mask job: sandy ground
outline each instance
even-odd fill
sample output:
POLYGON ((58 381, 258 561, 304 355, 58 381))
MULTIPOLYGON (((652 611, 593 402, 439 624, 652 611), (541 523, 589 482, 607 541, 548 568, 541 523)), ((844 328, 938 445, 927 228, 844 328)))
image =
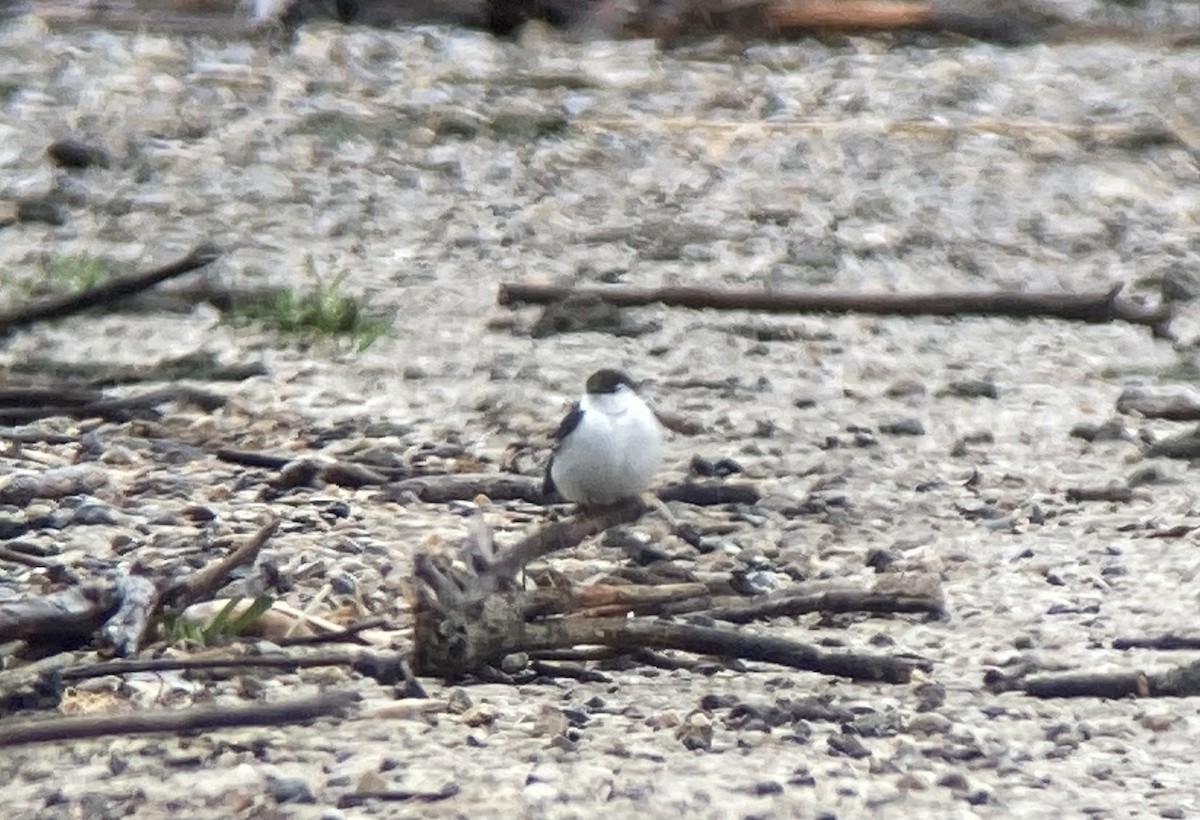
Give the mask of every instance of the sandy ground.
MULTIPOLYGON (((394 332, 363 353, 282 345, 267 332, 222 324, 214 311, 88 317, 19 334, 4 342, 0 362, 32 357, 141 364, 193 351, 267 364, 269 375, 216 388, 232 402, 212 417, 183 408, 163 421, 168 430, 274 451, 389 449, 401 455, 444 444, 491 470, 517 441, 543 452, 560 411, 595 367, 617 364, 644 381, 651 401, 704 424, 701 436, 673 438, 662 480, 683 477, 693 455, 734 458, 769 500, 755 509, 676 511, 722 532, 716 553, 699 555, 650 520, 642 527, 685 567, 755 570, 781 588, 800 577, 870 583, 869 552, 886 549, 893 571, 940 575, 950 618, 791 618, 756 627, 810 641, 919 654, 935 666, 911 686, 859 685, 752 663, 748 670, 609 670, 610 682, 466 686, 473 720, 450 710, 452 690, 429 680, 435 714, 395 708, 390 689, 334 671, 205 682, 151 675, 94 685, 103 709, 188 704, 210 686, 231 702, 249 690, 269 700, 328 686, 354 686, 366 697, 353 717, 305 727, 79 742, 0 753, 8 817, 694 816, 699 817, 1192 817, 1200 810, 1192 733, 1200 722, 1191 700, 1043 701, 983 690, 984 670, 1166 667, 1191 655, 1111 650, 1113 637, 1189 630, 1197 596, 1195 537, 1147 538, 1168 527, 1200 524, 1190 465, 1144 457, 1142 440, 1179 431, 1179 425, 1122 417, 1125 436, 1089 443, 1068 434, 1076 424, 1106 422, 1123 387, 1194 380, 1195 307, 1181 302, 1175 346, 1131 325, 970 318, 775 317, 648 308, 629 312, 641 335, 582 333, 530 338, 539 310, 495 307, 501 280, 739 285, 849 290, 1100 289, 1122 282, 1137 296, 1200 292, 1200 175, 1196 155, 1173 139, 1111 137, 1129 126, 1195 128, 1200 72, 1196 51, 1109 42, 1020 48, 856 40, 663 53, 647 42, 566 44, 534 31, 517 45, 466 32, 306 28, 293 45, 96 32, 49 33, 27 17, 7 25, 0 57, 0 198, 50 197, 66 208, 65 225, 19 224, 0 233, 6 299, 47 254, 89 252, 144 267, 210 238, 229 250, 214 273, 227 283, 305 285, 308 265, 397 317, 394 332), (103 144, 116 159, 108 169, 57 172, 42 157, 48 142, 68 134, 103 144), (445 800, 334 808, 358 787, 437 790, 449 783, 459 790, 445 800), (1149 474, 1129 504, 1067 502, 1066 489, 1119 483, 1149 474), (711 750, 685 750, 673 728, 700 707, 715 731, 711 750), (765 713, 824 697, 840 714, 768 725, 765 713), (996 397, 960 397, 952 384, 990 379, 996 397), (889 435, 890 423, 914 420, 922 435, 889 435)), ((400 504, 336 486, 262 501, 262 475, 194 455, 173 460, 126 427, 101 432, 110 484, 96 495, 113 520, 24 535, 90 572, 132 560, 124 534, 150 555, 200 554, 250 530, 270 510, 286 523, 264 556, 297 579, 286 600, 304 607, 324 588, 323 612, 350 605, 404 617, 399 589, 413 547, 431 536, 458 537, 473 505, 400 504), (178 514, 191 503, 218 513, 202 526, 178 514), (345 517, 319 513, 336 501, 349 505, 345 517)), ((3 463, 29 471, 79 459, 75 447, 30 446, 3 463)), ((541 517, 538 507, 493 504, 482 511, 508 539, 541 517)), ((577 578, 625 560, 614 551, 588 544, 559 560, 577 578)), ((26 581, 13 575, 0 589, 18 595, 26 581)))

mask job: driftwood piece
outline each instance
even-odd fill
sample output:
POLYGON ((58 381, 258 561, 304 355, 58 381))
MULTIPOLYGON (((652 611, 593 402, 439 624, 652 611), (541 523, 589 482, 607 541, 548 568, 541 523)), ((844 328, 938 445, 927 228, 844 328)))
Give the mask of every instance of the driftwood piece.
POLYGON ((341 795, 336 804, 338 809, 352 808, 364 805, 373 800, 384 802, 408 802, 429 803, 449 799, 459 794, 461 788, 457 782, 450 781, 435 791, 409 790, 359 791, 341 795))
MULTIPOLYGON (((476 518, 470 536, 455 554, 418 552, 414 558, 414 631, 413 668, 416 673, 454 678, 495 667, 507 654, 596 645, 626 650, 669 649, 765 661, 806 670, 870 681, 905 682, 922 663, 912 659, 842 652, 832 653, 798 641, 725 629, 641 618, 588 616, 574 607, 578 602, 601 603, 600 610, 637 603, 635 594, 623 601, 611 588, 592 593, 569 591, 556 603, 552 591, 527 592, 513 584, 513 576, 531 560, 614 525, 636 519, 645 509, 639 500, 541 528, 507 551, 497 550, 489 530, 476 518), (562 613, 554 618, 539 617, 548 612, 562 613)), ((704 584, 689 584, 686 593, 705 594, 704 584)), ((679 588, 662 593, 663 602, 682 592, 679 588)))
POLYGON ((9 365, 9 372, 83 383, 92 388, 147 382, 172 382, 183 379, 202 381, 240 381, 268 373, 262 361, 228 365, 220 363, 211 352, 197 352, 162 360, 150 366, 116 364, 109 362, 68 362, 42 358, 31 358, 9 365))
POLYGON ((1156 672, 1137 671, 1092 672, 1038 675, 1026 677, 1006 678, 994 674, 985 678, 985 685, 993 692, 1016 690, 1038 698, 1093 697, 1116 699, 1131 696, 1140 697, 1189 697, 1200 696, 1200 660, 1156 672))
POLYGON ((153 626, 159 598, 159 591, 152 579, 140 574, 132 574, 117 580, 117 598, 119 602, 115 612, 106 620, 100 631, 101 636, 114 650, 118 656, 126 656, 135 653, 144 643, 153 626))
POLYGON ((359 700, 359 694, 351 692, 329 692, 317 696, 274 703, 256 703, 244 706, 216 706, 154 712, 142 711, 127 713, 34 720, 10 723, 0 727, 0 747, 107 736, 181 732, 229 727, 279 725, 306 722, 320 717, 342 713, 359 700))
POLYGON ((23 507, 35 499, 56 499, 72 495, 88 494, 106 485, 110 479, 107 472, 93 465, 72 465, 33 473, 22 473, 9 476, 7 481, 0 482, 0 504, 23 507))
POLYGON ((93 308, 105 305, 152 287, 159 283, 209 265, 220 256, 220 251, 210 244, 204 244, 193 249, 182 259, 147 272, 112 278, 96 286, 76 293, 39 300, 0 314, 0 337, 15 330, 42 321, 62 318, 93 308))
POLYGON ((1116 401, 1116 408, 1119 413, 1126 414, 1136 413, 1147 418, 1156 418, 1179 421, 1200 421, 1200 394, 1184 386, 1173 387, 1132 387, 1124 389, 1116 401))
POLYGON ((90 583, 56 592, 24 598, 0 600, 0 642, 16 639, 33 639, 46 638, 61 642, 89 636, 113 613, 118 602, 116 586, 103 583, 90 583))
POLYGON ((894 316, 943 316, 976 315, 1022 318, 1047 317, 1090 322, 1124 321, 1151 327, 1164 333, 1172 315, 1169 305, 1148 308, 1119 298, 1121 286, 1090 293, 1033 292, 930 293, 922 294, 870 293, 827 293, 800 291, 669 286, 653 288, 617 286, 594 286, 572 287, 530 282, 507 282, 500 285, 498 299, 500 305, 529 304, 548 304, 570 298, 598 298, 612 304, 627 307, 655 304, 696 309, 745 310, 773 313, 859 313, 894 316))
POLYGON ((1068 488, 1065 492, 1065 497, 1068 502, 1092 502, 1097 501, 1113 503, 1128 503, 1134 499, 1134 490, 1127 486, 1115 484, 1105 486, 1079 487, 1068 488))
POLYGON ((91 418, 96 417, 114 421, 124 421, 143 415, 154 415, 157 406, 174 401, 187 401, 209 412, 224 405, 226 400, 223 396, 195 388, 178 386, 159 389, 127 397, 109 398, 94 392, 81 393, 69 386, 50 388, 38 388, 20 387, 0 389, 0 424, 17 424, 50 417, 91 418))
POLYGON ((1168 633, 1163 635, 1150 637, 1120 637, 1113 640, 1112 647, 1119 650, 1138 649, 1173 650, 1200 650, 1200 636, 1182 636, 1168 633))
POLYGON ((230 554, 199 571, 165 585, 135 574, 104 581, 94 581, 53 593, 0 601, 0 642, 16 639, 59 643, 86 640, 97 632, 122 655, 134 653, 143 644, 158 615, 168 608, 179 611, 189 604, 209 597, 225 584, 233 569, 254 559, 278 526, 277 519, 265 525, 230 554))
POLYGON ((381 654, 363 650, 351 650, 292 655, 275 654, 202 657, 134 659, 105 661, 99 663, 70 665, 55 669, 48 674, 60 681, 67 682, 103 676, 151 672, 265 668, 291 672, 303 669, 337 666, 350 668, 385 685, 394 684, 405 677, 405 670, 394 653, 381 654))
POLYGON ((319 481, 349 488, 396 483, 425 474, 421 467, 401 466, 387 467, 350 461, 308 456, 290 456, 230 448, 219 448, 215 454, 218 460, 228 463, 277 471, 281 475, 271 482, 278 490, 299 486, 309 486, 319 481))
POLYGON ((912 583, 887 585, 896 588, 886 588, 883 584, 867 589, 814 589, 804 587, 773 593, 750 600, 729 596, 711 599, 704 613, 717 620, 735 623, 744 623, 778 617, 788 617, 814 612, 924 613, 937 618, 945 616, 945 600, 936 578, 901 576, 912 583))
MULTIPOLYGON (((384 492, 389 499, 399 499, 404 493, 413 493, 419 500, 429 503, 445 503, 461 500, 471 500, 483 495, 494 501, 521 500, 537 504, 548 503, 541 489, 541 481, 527 476, 505 473, 463 473, 415 477, 389 484, 384 492)), ((762 497, 754 486, 746 483, 702 482, 685 482, 665 486, 654 492, 664 502, 677 501, 698 506, 712 506, 724 504, 754 504, 762 497)))

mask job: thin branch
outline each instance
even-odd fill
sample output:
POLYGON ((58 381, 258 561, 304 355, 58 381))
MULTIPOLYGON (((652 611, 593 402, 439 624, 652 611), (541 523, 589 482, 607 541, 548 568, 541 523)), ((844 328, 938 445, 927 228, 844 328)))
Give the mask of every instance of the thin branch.
POLYGON ((0 747, 107 736, 158 733, 172 733, 229 727, 280 725, 306 722, 320 717, 342 713, 360 699, 357 693, 344 691, 327 693, 312 697, 275 703, 254 703, 246 706, 224 707, 219 706, 168 711, 69 717, 11 723, 0 727, 0 747))
POLYGON ((639 499, 634 499, 617 506, 581 515, 564 522, 556 522, 538 528, 535 532, 503 551, 488 570, 489 574, 502 578, 512 578, 529 563, 552 552, 577 545, 585 539, 620 524, 631 523, 641 517, 646 508, 639 499))
POLYGON ((819 612, 923 613, 938 617, 945 615, 945 603, 940 589, 936 585, 931 589, 891 590, 873 589, 831 589, 816 591, 804 589, 786 591, 750 600, 726 597, 711 600, 703 613, 717 620, 735 623, 747 623, 757 620, 819 612))
POLYGON ((1025 318, 1048 317, 1090 322, 1124 321, 1159 328, 1169 323, 1172 313, 1169 305, 1147 308, 1119 298, 1120 286, 1101 292, 1082 293, 1038 292, 927 293, 921 294, 873 293, 823 293, 819 292, 674 286, 647 288, 620 286, 592 286, 570 287, 527 282, 509 282, 499 285, 498 304, 547 304, 571 298, 590 298, 625 307, 655 304, 696 309, 748 310, 772 313, 857 313, 899 316, 946 316, 977 315, 1025 318))
POLYGON ((458 783, 452 781, 435 791, 399 790, 371 791, 361 791, 345 794, 338 798, 337 809, 343 809, 361 806, 373 800, 388 802, 435 802, 448 799, 457 795, 461 789, 458 783))
POLYGON ((231 572, 239 566, 253 562, 259 553, 277 529, 280 523, 279 518, 273 518, 240 546, 226 557, 207 566, 197 574, 182 579, 167 589, 162 595, 163 605, 181 609, 190 604, 209 598, 226 583, 231 572))
POLYGON ((244 655, 221 657, 196 657, 117 660, 66 667, 57 673, 62 680, 76 680, 114 675, 154 672, 252 668, 269 668, 289 671, 329 666, 342 666, 351 667, 358 663, 363 653, 359 652, 335 652, 300 656, 274 654, 270 655, 244 655))
POLYGON ((1119 650, 1138 649, 1173 650, 1195 650, 1200 649, 1200 637, 1181 636, 1170 633, 1152 637, 1133 637, 1117 638, 1112 641, 1112 647, 1119 650))
POLYGON ((147 272, 113 278, 98 285, 76 293, 39 300, 0 314, 0 337, 16 329, 46 320, 63 318, 92 308, 107 304, 152 287, 159 283, 209 265, 220 256, 220 251, 210 244, 205 244, 195 248, 180 260, 147 272))
POLYGON ((96 398, 90 401, 78 401, 72 396, 65 397, 56 393, 43 404, 33 404, 23 388, 8 389, 0 392, 0 423, 13 424, 60 416, 75 418, 101 417, 108 420, 123 421, 140 411, 151 410, 164 403, 180 400, 191 402, 206 410, 214 410, 224 405, 226 400, 223 396, 195 388, 174 386, 120 398, 96 398))
POLYGON ((381 616, 366 619, 346 626, 339 631, 310 635, 275 638, 274 643, 283 647, 306 646, 344 642, 364 642, 359 633, 390 626, 391 622, 386 618, 381 616))
POLYGON ((909 682, 913 670, 928 664, 913 659, 846 652, 831 653, 814 646, 776 636, 761 635, 671 622, 621 618, 607 619, 587 619, 565 618, 560 620, 524 624, 523 637, 527 649, 551 648, 593 644, 632 650, 646 648, 673 649, 695 653, 739 658, 773 663, 797 669, 859 680, 899 683, 909 682))

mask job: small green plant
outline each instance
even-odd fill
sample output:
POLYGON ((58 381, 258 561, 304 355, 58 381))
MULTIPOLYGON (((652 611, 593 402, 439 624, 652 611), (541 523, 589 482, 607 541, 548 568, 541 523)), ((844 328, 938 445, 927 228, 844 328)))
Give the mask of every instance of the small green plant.
POLYGON ((74 293, 93 288, 108 280, 117 273, 117 265, 112 260, 83 253, 81 254, 53 254, 43 259, 39 267, 43 275, 40 280, 29 285, 30 295, 36 295, 74 293))
POLYGON ((186 620, 180 615, 165 618, 159 627, 160 637, 171 644, 188 644, 199 647, 206 647, 227 644, 248 630, 274 604, 274 599, 266 595, 259 595, 242 610, 243 597, 231 598, 226 605, 206 623, 194 623, 186 620))
POLYGON ((239 304, 233 309, 237 315, 283 333, 314 337, 349 337, 357 353, 365 350, 391 328, 391 319, 365 310, 361 299, 346 295, 342 289, 349 271, 343 270, 331 279, 321 277, 310 256, 305 263, 306 271, 313 284, 309 289, 302 291, 290 288, 273 292, 268 295, 239 304))

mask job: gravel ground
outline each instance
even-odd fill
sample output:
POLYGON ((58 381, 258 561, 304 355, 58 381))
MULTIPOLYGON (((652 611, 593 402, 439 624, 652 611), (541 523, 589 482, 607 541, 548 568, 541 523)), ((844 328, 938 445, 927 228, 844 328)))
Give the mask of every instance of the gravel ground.
MULTIPOLYGON (((640 526, 685 568, 754 570, 780 588, 803 578, 869 583, 881 572, 940 575, 950 618, 784 618, 761 628, 800 639, 926 656, 935 668, 910 686, 859 685, 770 667, 608 670, 610 681, 445 687, 429 680, 430 706, 394 700, 392 690, 337 670, 211 680, 149 674, 79 686, 62 711, 104 711, 290 695, 350 684, 366 698, 353 717, 312 726, 66 743, 5 751, 0 763, 9 817, 697 816, 756 817, 1196 816, 1200 811, 1192 734, 1200 720, 1190 700, 1044 701, 983 690, 984 670, 1166 667, 1191 656, 1108 649, 1113 637, 1188 630, 1198 596, 1195 536, 1148 538, 1175 525, 1200 526, 1189 464, 1143 457, 1143 441, 1177 432, 1179 425, 1121 416, 1112 436, 1089 442, 1068 435, 1076 424, 1108 422, 1123 387, 1194 381, 1197 309, 1181 301, 1175 346, 1131 325, 985 319, 788 318, 651 308, 629 311, 630 336, 590 332, 531 337, 539 309, 494 306, 501 280, 823 287, 842 290, 1103 289, 1116 282, 1149 299, 1200 294, 1200 176, 1196 154, 1162 133, 1196 134, 1200 73, 1196 52, 1108 41, 1015 49, 862 39, 662 52, 647 42, 565 44, 536 29, 514 44, 467 32, 307 27, 292 45, 88 31, 53 33, 22 17, 0 31, 0 199, 49 198, 66 209, 66 224, 4 227, 0 263, 11 286, 49 254, 99 253, 140 269, 210 238, 229 250, 214 274, 229 284, 305 285, 311 268, 396 316, 394 332, 364 352, 280 345, 270 333, 221 323, 214 310, 93 316, 16 334, 0 350, 6 366, 32 356, 141 365, 199 350, 227 362, 264 361, 269 375, 211 387, 232 400, 214 415, 181 406, 157 422, 102 426, 80 445, 25 445, 1 463, 32 472, 91 460, 106 476, 94 493, 9 509, 10 521, 58 521, 21 535, 86 574, 134 560, 209 560, 273 511, 285 524, 264 555, 292 585, 284 600, 335 617, 407 614, 400 594, 415 545, 460 536, 475 505, 409 504, 338 486, 263 495, 267 472, 219 464, 204 447, 213 441, 275 452, 387 455, 460 469, 495 469, 520 442, 543 454, 561 409, 596 367, 616 363, 643 380, 653 403, 702 423, 705 433, 672 439, 662 481, 684 476, 693 455, 734 458, 767 499, 755 508, 675 512, 720 533, 714 553, 699 555, 652 520, 640 526), (42 156, 49 142, 69 134, 104 145, 115 159, 107 169, 58 172, 42 156), (458 792, 433 802, 334 807, 356 789, 440 790, 450 783, 458 792), (1066 490, 1126 482, 1137 474, 1130 503, 1069 502, 1066 490), (712 724, 711 749, 688 751, 675 730, 686 721, 712 724)), ((544 516, 531 504, 482 504, 487 521, 512 540, 544 516)), ((591 543, 555 563, 581 580, 624 559, 591 543)), ((27 592, 38 572, 0 577, 0 596, 27 592)), ((44 429, 86 432, 60 419, 44 429)))

